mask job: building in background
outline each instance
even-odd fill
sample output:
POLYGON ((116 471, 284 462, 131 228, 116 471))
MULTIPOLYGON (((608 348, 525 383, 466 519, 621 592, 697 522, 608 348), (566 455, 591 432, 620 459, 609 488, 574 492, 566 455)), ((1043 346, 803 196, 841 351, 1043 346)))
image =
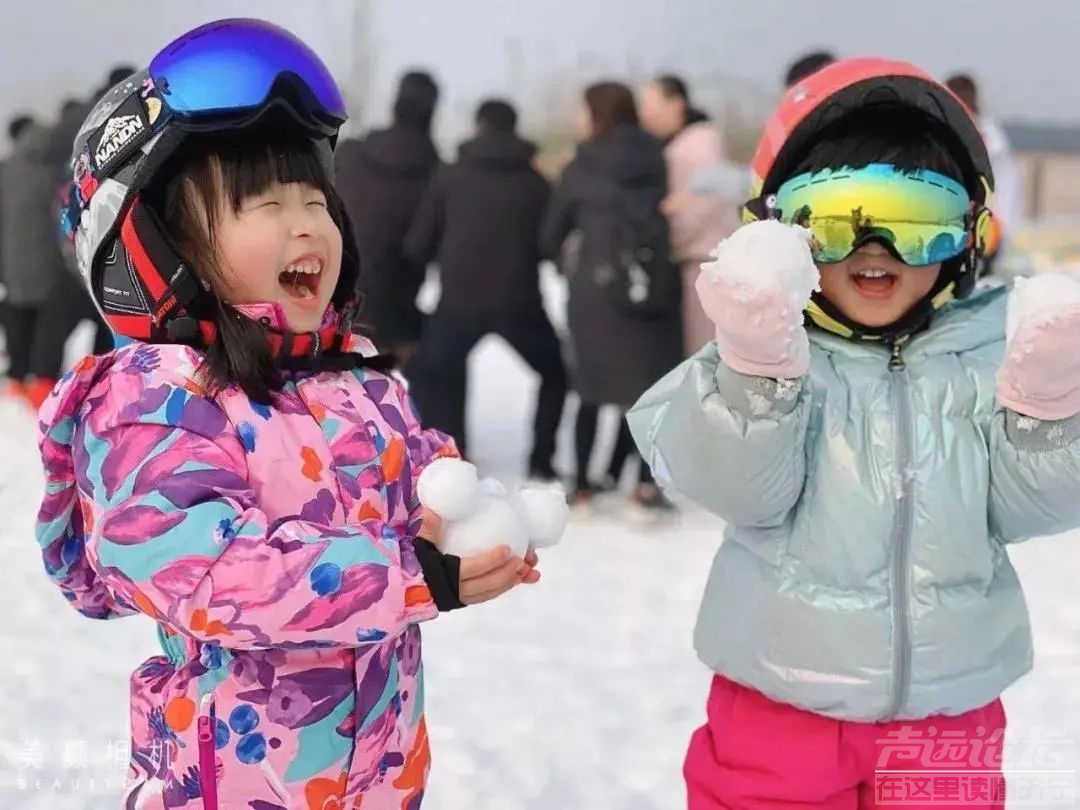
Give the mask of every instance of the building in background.
POLYGON ((1023 124, 1013 124, 1006 127, 1021 173, 1024 207, 1028 217, 1041 219, 1068 216, 1080 217, 1080 126, 1062 126, 1023 124))

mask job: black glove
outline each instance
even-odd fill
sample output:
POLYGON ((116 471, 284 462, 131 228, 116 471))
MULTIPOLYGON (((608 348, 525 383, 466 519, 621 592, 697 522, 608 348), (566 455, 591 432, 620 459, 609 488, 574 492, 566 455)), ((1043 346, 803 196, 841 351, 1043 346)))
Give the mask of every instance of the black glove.
POLYGON ((459 597, 460 573, 461 557, 442 553, 431 541, 418 536, 414 541, 414 548, 425 579, 434 601, 440 613, 466 607, 459 597))

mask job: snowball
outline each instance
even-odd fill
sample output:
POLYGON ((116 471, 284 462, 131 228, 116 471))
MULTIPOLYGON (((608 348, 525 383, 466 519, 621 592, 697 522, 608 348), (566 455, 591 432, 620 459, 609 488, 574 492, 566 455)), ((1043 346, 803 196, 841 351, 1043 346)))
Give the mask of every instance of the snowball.
POLYGON ((440 459, 431 463, 420 476, 418 483, 418 495, 422 504, 443 518, 440 547, 444 553, 467 557, 503 545, 509 546, 515 556, 523 557, 531 544, 538 548, 556 544, 565 530, 570 510, 560 489, 531 488, 511 496, 498 480, 491 478, 479 479, 476 468, 471 464, 455 459, 440 459))
POLYGON ((498 497, 506 497, 507 493, 506 487, 502 483, 496 479, 490 477, 481 480, 479 484, 478 493, 483 496, 498 497))
POLYGON ((1006 339, 1011 343, 1021 322, 1035 327, 1052 322, 1068 312, 1080 308, 1080 282, 1075 277, 1058 273, 1043 273, 1030 278, 1017 278, 1013 289, 1009 296, 1006 321, 1006 339))
POLYGON ((538 549, 556 545, 564 533, 570 517, 570 510, 564 493, 560 487, 531 487, 520 490, 516 497, 518 507, 523 517, 532 547, 538 549))
POLYGON ((521 515, 510 502, 501 497, 480 496, 474 512, 466 519, 445 523, 440 548, 444 553, 465 557, 486 551, 500 545, 508 545, 516 557, 524 557, 529 547, 528 533, 521 515))
POLYGON ((763 220, 742 226, 729 237, 721 241, 711 253, 713 261, 702 264, 702 272, 746 288, 745 297, 756 291, 778 289, 788 292, 793 323, 802 324, 802 312, 813 291, 820 289, 820 275, 809 249, 810 232, 803 227, 787 225, 775 220, 763 220))
POLYGON ((430 463, 419 476, 417 487, 417 494, 421 503, 441 517, 444 522, 461 520, 472 514, 477 504, 479 485, 477 470, 474 465, 456 458, 440 458, 430 463))

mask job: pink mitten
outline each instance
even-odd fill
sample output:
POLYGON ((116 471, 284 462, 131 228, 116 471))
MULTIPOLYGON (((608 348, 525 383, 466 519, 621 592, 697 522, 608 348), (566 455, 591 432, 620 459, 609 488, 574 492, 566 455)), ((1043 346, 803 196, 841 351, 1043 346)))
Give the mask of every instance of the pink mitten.
POLYGON ((716 341, 720 357, 728 367, 743 374, 780 379, 798 378, 807 372, 809 364, 809 341, 803 322, 803 312, 813 290, 819 289, 820 276, 811 256, 808 230, 771 220, 745 224, 713 250, 711 262, 703 264, 696 286, 703 309, 716 326, 716 341))
POLYGON ((1006 354, 997 376, 997 395, 1000 403, 1023 415, 1045 420, 1061 420, 1080 413, 1080 279, 1056 273, 1044 273, 1029 279, 1018 279, 1009 297, 1006 331, 1007 335, 1006 354))

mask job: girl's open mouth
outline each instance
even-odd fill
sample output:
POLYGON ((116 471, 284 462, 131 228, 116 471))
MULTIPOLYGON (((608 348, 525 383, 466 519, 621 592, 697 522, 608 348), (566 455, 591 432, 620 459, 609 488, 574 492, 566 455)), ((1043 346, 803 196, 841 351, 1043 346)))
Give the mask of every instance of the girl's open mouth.
POLYGON ((323 259, 316 257, 304 257, 289 264, 279 275, 279 283, 289 297, 302 301, 315 300, 318 294, 323 266, 323 259))
POLYGON ((894 274, 879 268, 868 268, 857 272, 851 276, 852 282, 858 291, 865 297, 875 299, 881 299, 888 298, 894 290, 898 282, 898 277, 894 274))

